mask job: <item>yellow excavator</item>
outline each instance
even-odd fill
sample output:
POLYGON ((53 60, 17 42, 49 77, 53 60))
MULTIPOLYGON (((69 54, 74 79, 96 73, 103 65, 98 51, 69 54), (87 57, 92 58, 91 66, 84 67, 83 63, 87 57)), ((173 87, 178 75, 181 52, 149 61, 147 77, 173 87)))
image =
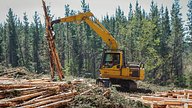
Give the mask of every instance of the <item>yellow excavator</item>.
MULTIPOLYGON (((137 88, 137 83, 136 85, 135 80, 143 80, 144 78, 144 64, 142 63, 134 64, 136 63, 128 63, 125 58, 126 58, 125 51, 119 49, 118 47, 118 43, 105 27, 94 17, 93 13, 89 12, 84 12, 86 13, 80 13, 76 15, 62 18, 52 21, 48 20, 46 26, 47 24, 47 34, 51 34, 53 32, 53 28, 55 24, 59 23, 78 22, 84 22, 88 24, 101 38, 104 41, 108 47, 108 49, 104 49, 100 67, 99 71, 100 75, 100 76, 96 81, 97 84, 102 85, 106 87, 108 87, 113 84, 117 84, 123 87, 130 88, 128 89, 133 89, 137 88)), ((56 61, 60 59, 54 59, 55 63, 57 63, 56 61)), ((43 10, 46 11, 46 9, 43 10)))

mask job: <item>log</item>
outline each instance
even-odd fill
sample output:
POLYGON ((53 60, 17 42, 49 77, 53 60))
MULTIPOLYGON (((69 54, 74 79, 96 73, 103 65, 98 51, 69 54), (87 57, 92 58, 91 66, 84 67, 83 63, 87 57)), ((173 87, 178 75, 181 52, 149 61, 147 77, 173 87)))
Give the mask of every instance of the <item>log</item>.
POLYGON ((90 89, 79 94, 80 95, 84 95, 88 93, 92 90, 96 88, 97 87, 94 87, 90 89))
POLYGON ((168 97, 168 93, 166 92, 159 92, 154 95, 157 97, 168 97))
POLYGON ((111 92, 110 89, 107 89, 103 94, 103 96, 108 97, 109 97, 111 92))
POLYGON ((47 78, 43 78, 41 79, 36 79, 28 80, 28 82, 51 82, 51 79, 47 78))
POLYGON ((45 100, 37 103, 26 105, 19 107, 16 108, 34 108, 44 105, 48 104, 62 100, 64 99, 52 99, 50 100, 45 100))
POLYGON ((21 84, 27 85, 40 86, 44 86, 42 87, 49 86, 62 86, 68 88, 71 86, 65 82, 26 82, 21 84))
POLYGON ((68 100, 63 100, 59 101, 49 104, 42 106, 38 107, 41 108, 56 108, 66 105, 71 101, 73 100, 71 99, 66 99, 68 100))
MULTIPOLYGON (((186 108, 182 105, 166 105, 166 108, 186 108)), ((187 106, 187 108, 188 108, 188 107, 187 106)))
POLYGON ((177 99, 186 99, 186 96, 184 95, 177 95, 177 99))
POLYGON ((17 103, 22 101, 22 102, 30 99, 44 94, 45 93, 47 92, 45 91, 41 91, 43 92, 40 92, 32 94, 22 96, 9 99, 5 101, 1 102, 0 101, 0 105, 6 104, 8 102, 17 102, 17 103))
POLYGON ((26 91, 21 92, 22 95, 32 94, 33 93, 42 91, 53 92, 55 93, 61 91, 60 87, 58 86, 51 86, 53 87, 48 87, 40 88, 32 90, 26 91))
POLYGON ((188 93, 187 98, 188 99, 192 99, 192 93, 188 93))
POLYGON ((173 89, 172 94, 175 94, 184 95, 185 91, 186 90, 174 90, 173 89))
POLYGON ((192 104, 192 100, 186 99, 178 99, 176 100, 164 100, 163 103, 167 105, 181 105, 188 104, 192 104))
POLYGON ((153 108, 168 108, 166 106, 168 105, 159 105, 156 103, 152 103, 150 107, 153 108))
POLYGON ((16 79, 12 78, 2 77, 0 77, 0 80, 7 80, 14 81, 16 79))
POLYGON ((16 90, 12 89, 14 90, 2 91, 0 93, 0 99, 7 98, 12 98, 20 95, 22 93, 20 91, 16 90))
POLYGON ((71 83, 75 85, 78 84, 85 82, 84 81, 83 79, 78 79, 80 80, 74 79, 71 83))
POLYGON ((20 85, 0 85, 0 90, 14 89, 19 88, 30 88, 35 86, 31 85, 24 85, 18 84, 20 85))
POLYGON ((143 100, 154 101, 162 101, 168 98, 164 97, 160 97, 148 96, 143 96, 141 97, 143 100))
POLYGON ((15 106, 17 104, 14 102, 7 102, 1 103, 0 101, 0 107, 3 108, 1 107, 6 107, 15 106))
MULTIPOLYGON (((44 98, 35 100, 28 103, 26 104, 29 105, 35 106, 31 104, 33 104, 37 103, 38 106, 39 105, 41 105, 43 103, 39 104, 38 103, 40 102, 41 102, 45 101, 46 104, 46 101, 50 100, 63 99, 65 99, 73 97, 78 94, 76 93, 78 92, 70 92, 68 93, 64 93, 56 95, 51 96, 44 98)), ((25 107, 27 106, 23 106, 21 107, 25 107)), ((28 105, 27 107, 29 107, 28 105)), ((24 103, 24 105, 25 105, 25 104, 24 103)))
MULTIPOLYGON (((15 93, 15 96, 21 95, 25 95, 35 93, 33 92, 43 91, 41 90, 36 87, 31 87, 33 88, 26 88, 16 89, 12 89, 8 90, 0 91, 0 99, 9 97, 13 97, 15 93)), ((44 88, 43 90, 45 90, 44 88)))
POLYGON ((184 105, 184 103, 182 101, 178 100, 165 100, 164 99, 163 104, 168 105, 184 105))
POLYGON ((55 94, 44 94, 46 95, 42 95, 33 99, 30 100, 21 104, 17 105, 17 107, 24 106, 34 103, 34 101, 40 99, 48 97, 53 95, 55 94))
POLYGON ((2 73, 0 73, 0 76, 3 76, 9 74, 15 73, 19 70, 11 69, 13 70, 6 70, 2 73))
POLYGON ((188 104, 187 103, 186 108, 192 108, 192 104, 188 104))
POLYGON ((184 90, 186 94, 187 93, 192 93, 192 90, 186 90, 188 89, 184 90))

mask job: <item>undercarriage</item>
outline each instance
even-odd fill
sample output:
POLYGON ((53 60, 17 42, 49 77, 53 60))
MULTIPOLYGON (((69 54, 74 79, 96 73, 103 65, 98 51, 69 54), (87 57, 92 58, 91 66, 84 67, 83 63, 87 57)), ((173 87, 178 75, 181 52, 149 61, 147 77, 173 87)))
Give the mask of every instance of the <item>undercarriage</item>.
POLYGON ((99 78, 96 80, 96 84, 100 86, 107 87, 109 87, 113 85, 120 85, 120 86, 129 90, 136 90, 137 88, 137 83, 135 81, 131 80, 121 79, 107 78, 99 78))

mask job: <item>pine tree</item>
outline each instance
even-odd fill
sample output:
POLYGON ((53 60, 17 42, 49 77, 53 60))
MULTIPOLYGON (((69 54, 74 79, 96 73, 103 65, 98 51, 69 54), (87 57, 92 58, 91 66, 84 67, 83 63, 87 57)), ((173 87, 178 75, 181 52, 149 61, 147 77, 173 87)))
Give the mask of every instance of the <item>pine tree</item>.
POLYGON ((133 14, 132 5, 130 2, 129 9, 128 20, 131 20, 133 18, 133 14))
POLYGON ((13 13, 12 9, 10 7, 7 17, 7 23, 8 23, 7 27, 8 25, 7 30, 7 35, 9 39, 8 42, 8 63, 12 65, 11 66, 15 67, 18 66, 18 59, 19 61, 18 54, 18 37, 16 31, 16 17, 13 13))
MULTIPOLYGON (((65 72, 66 72, 71 75, 74 75, 74 70, 73 66, 74 68, 73 64, 75 63, 73 63, 72 48, 72 33, 71 29, 73 29, 73 24, 71 23, 64 23, 64 30, 65 32, 63 34, 64 38, 63 36, 64 40, 64 51, 65 51, 64 53, 65 57, 62 57, 66 59, 64 65, 65 63, 64 67, 65 65, 65 72)), ((71 11, 69 5, 65 5, 65 17, 67 17, 75 14, 73 12, 72 9, 71 11)), ((63 60, 64 62, 64 59, 63 60)))
POLYGON ((83 11, 83 12, 87 12, 90 11, 89 6, 90 5, 86 3, 85 0, 81 0, 81 7, 83 11))
MULTIPOLYGON (((87 23, 86 25, 85 21, 82 25, 82 29, 84 29, 84 35, 81 36, 84 36, 85 40, 83 42, 85 50, 84 48, 84 51, 87 52, 83 54, 85 59, 84 65, 86 66, 83 66, 87 69, 85 70, 92 71, 92 66, 91 68, 92 64, 91 53, 92 53, 91 51, 92 47, 91 44, 91 40, 92 36, 91 36, 93 31, 91 29, 87 23)), ((87 12, 90 11, 89 6, 90 5, 86 3, 85 0, 82 0, 81 3, 82 10, 83 12, 87 12)), ((82 63, 84 62, 82 61, 81 61, 82 63)))
POLYGON ((188 7, 188 11, 187 15, 189 23, 189 26, 188 24, 190 31, 190 35, 192 35, 192 0, 189 0, 187 5, 188 7))
POLYGON ((39 30, 40 26, 39 28, 40 20, 40 19, 36 11, 34 17, 34 22, 32 27, 33 31, 32 35, 33 33, 33 60, 35 65, 34 66, 35 70, 37 73, 41 72, 41 67, 39 53, 40 36, 39 30))
POLYGON ((139 43, 138 41, 139 39, 142 35, 142 22, 143 18, 142 20, 141 5, 140 7, 138 1, 136 1, 135 12, 134 19, 132 20, 133 24, 132 23, 133 27, 131 29, 131 39, 132 37, 131 41, 132 40, 130 48, 131 48, 131 54, 132 52, 131 57, 131 61, 135 62, 136 61, 140 61, 142 57, 141 58, 141 54, 138 47, 139 47, 139 43))
POLYGON ((16 31, 18 36, 18 52, 19 56, 18 54, 19 60, 19 66, 24 66, 24 61, 25 63, 24 59, 23 48, 23 43, 24 45, 23 41, 24 43, 23 39, 24 41, 23 30, 23 25, 21 21, 19 20, 21 19, 18 19, 16 27, 16 31))
POLYGON ((161 72, 162 74, 160 79, 162 80, 162 85, 164 82, 164 85, 166 81, 167 82, 168 78, 169 80, 171 76, 170 75, 170 61, 171 61, 169 56, 170 50, 168 49, 170 49, 168 45, 169 45, 169 41, 168 41, 170 37, 171 34, 170 27, 169 15, 167 7, 166 8, 165 10, 163 6, 161 7, 160 16, 161 16, 160 23, 160 32, 161 30, 160 35, 160 50, 159 54, 162 60, 163 61, 161 67, 162 65, 161 72))
POLYGON ((23 21, 24 25, 23 31, 24 37, 24 43, 23 41, 24 45, 23 47, 25 48, 23 48, 24 52, 23 50, 25 61, 24 62, 24 66, 28 68, 29 70, 31 63, 30 65, 31 55, 31 46, 30 48, 31 44, 31 38, 29 29, 29 25, 28 18, 25 12, 24 14, 24 18, 23 16, 24 23, 23 21))
POLYGON ((181 9, 179 4, 179 0, 174 0, 174 4, 172 5, 171 16, 171 20, 172 30, 171 34, 173 38, 173 48, 172 55, 173 53, 172 60, 172 73, 174 73, 175 77, 175 84, 179 86, 183 86, 185 83, 183 75, 183 62, 182 58, 183 50, 183 40, 182 42, 183 35, 182 20, 181 16, 183 15, 180 13, 180 9, 181 9))
POLYGON ((187 3, 188 8, 187 17, 188 18, 187 25, 185 29, 185 42, 187 42, 183 45, 185 45, 185 52, 191 53, 192 52, 191 47, 192 49, 192 43, 191 45, 192 41, 192 0, 188 0, 188 5, 187 3))
POLYGON ((124 28, 125 28, 127 21, 126 17, 125 17, 124 13, 118 5, 118 8, 116 9, 115 16, 115 32, 114 36, 115 38, 118 42, 119 43, 121 44, 119 45, 123 45, 123 44, 124 36, 123 38, 120 30, 124 28))
POLYGON ((153 39, 156 44, 155 49, 159 52, 160 52, 159 49, 159 42, 160 32, 160 28, 159 21, 160 17, 157 4, 153 3, 155 2, 153 1, 152 0, 151 5, 149 16, 151 20, 155 25, 155 29, 152 31, 154 36, 154 38, 153 39))
POLYGON ((0 24, 0 63, 2 63, 3 59, 3 26, 4 25, 0 24))
POLYGON ((3 63, 4 66, 8 66, 8 36, 7 35, 8 31, 6 30, 8 30, 7 26, 8 28, 7 23, 4 23, 2 34, 2 44, 1 42, 3 49, 3 61, 4 65, 3 63))

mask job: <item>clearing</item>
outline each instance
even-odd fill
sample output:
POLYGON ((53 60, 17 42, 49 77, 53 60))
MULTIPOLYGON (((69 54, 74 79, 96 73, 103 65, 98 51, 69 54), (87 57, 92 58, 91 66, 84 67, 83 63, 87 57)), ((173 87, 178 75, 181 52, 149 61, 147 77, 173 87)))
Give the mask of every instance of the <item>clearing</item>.
POLYGON ((86 108, 94 107, 111 108, 167 108, 192 108, 192 90, 182 89, 177 88, 173 87, 164 87, 139 81, 137 83, 139 88, 134 91, 130 91, 125 89, 118 86, 114 86, 110 88, 106 88, 97 86, 94 79, 80 78, 76 78, 69 76, 63 81, 51 81, 48 75, 39 75, 31 73, 27 69, 22 67, 16 68, 6 68, 0 71, 0 107, 16 107, 33 108, 37 107, 46 108, 53 108, 66 107, 71 108, 75 107, 86 108))

